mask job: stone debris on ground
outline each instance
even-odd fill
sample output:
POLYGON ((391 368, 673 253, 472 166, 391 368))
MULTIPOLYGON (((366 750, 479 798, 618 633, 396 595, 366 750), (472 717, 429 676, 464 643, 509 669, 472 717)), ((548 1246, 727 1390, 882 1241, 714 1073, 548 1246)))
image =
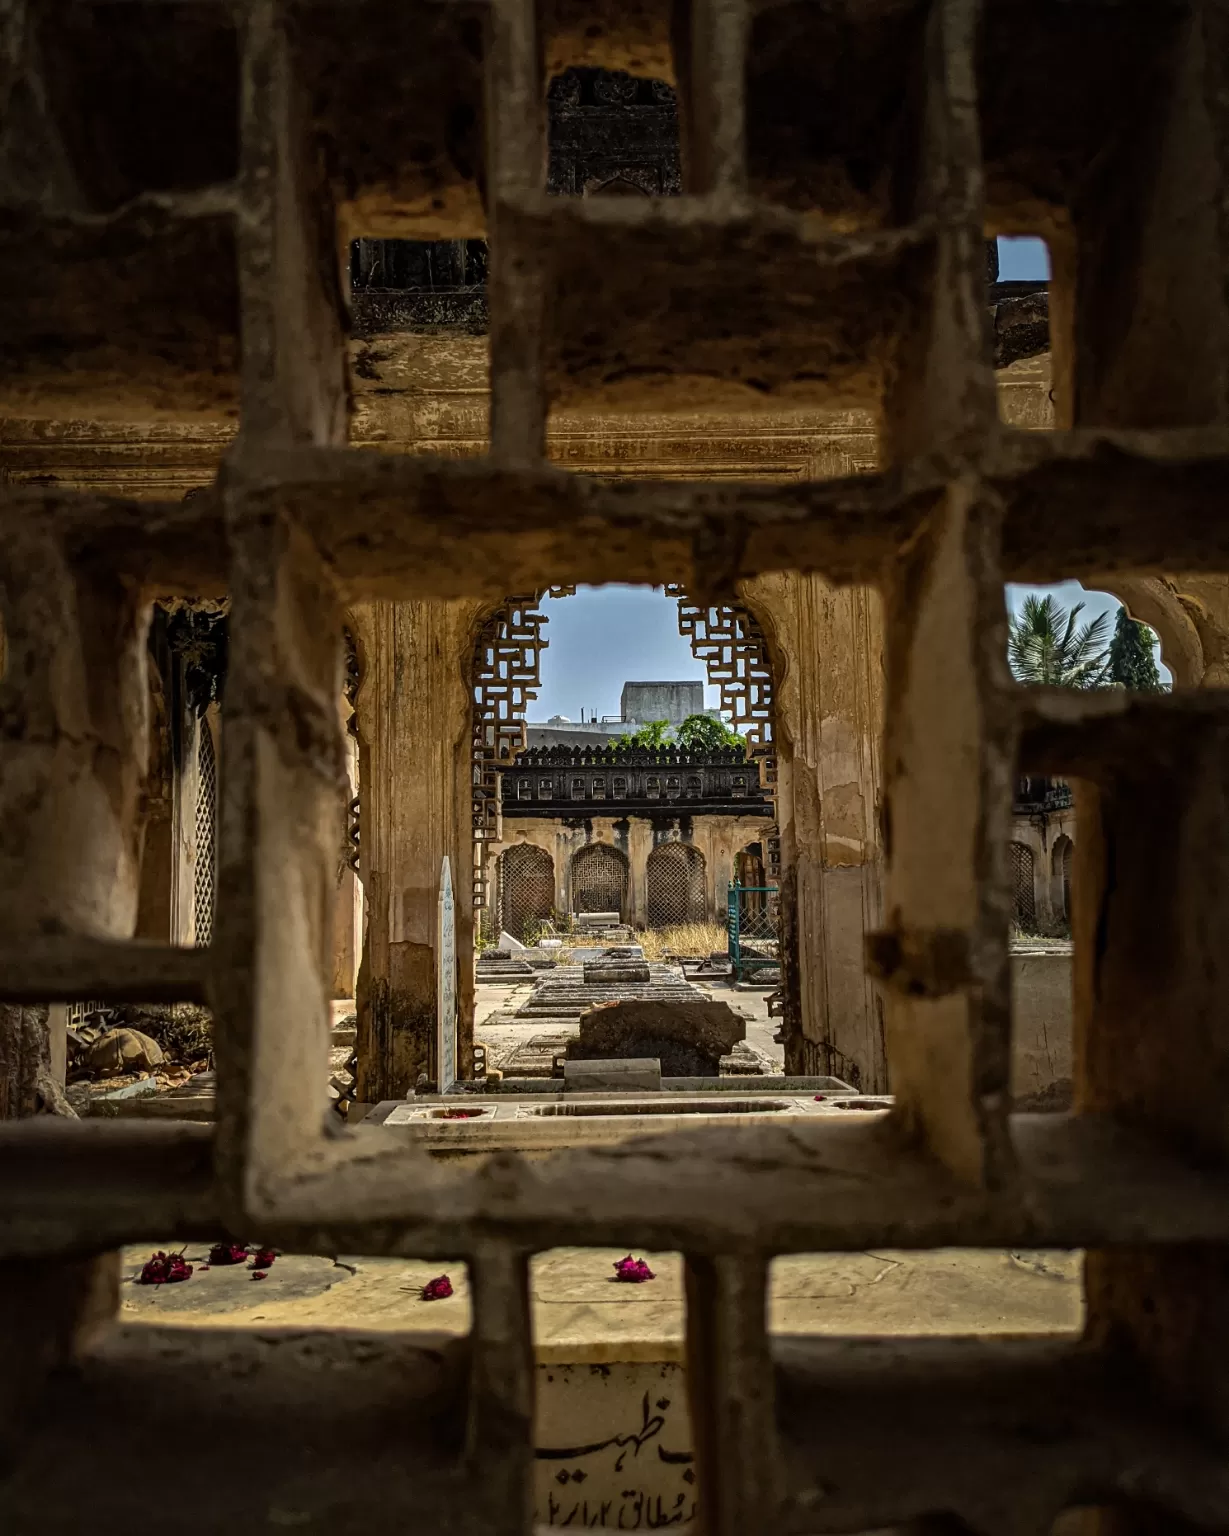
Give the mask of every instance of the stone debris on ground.
POLYGON ((160 1045, 149 1036, 138 1030, 127 1027, 108 1030, 85 1048, 82 1060, 85 1070, 95 1077, 112 1077, 132 1072, 150 1071, 164 1064, 166 1057, 160 1045))

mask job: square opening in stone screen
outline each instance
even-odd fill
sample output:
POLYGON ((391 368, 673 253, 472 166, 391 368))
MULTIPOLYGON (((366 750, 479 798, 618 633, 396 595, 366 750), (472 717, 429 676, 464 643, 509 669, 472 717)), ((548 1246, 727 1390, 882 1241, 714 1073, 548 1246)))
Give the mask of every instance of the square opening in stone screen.
POLYGON ((769 1273, 768 1326, 773 1336, 891 1339, 996 1335, 1077 1337, 1083 1326, 1083 1254, 1077 1251, 936 1248, 796 1254, 776 1257, 769 1273))
POLYGON ((987 239, 987 279, 999 419, 1007 426, 1021 430, 1054 430, 1055 424, 1054 364, 1050 304, 1052 262, 1048 243, 1039 237, 987 239))
POLYGON ((536 1389, 535 1426, 535 1518, 539 1525, 596 1525, 627 1530, 688 1522, 695 1517, 698 1488, 684 1363, 683 1259, 679 1253, 569 1248, 536 1254, 531 1269, 536 1389))
POLYGON ((167 1325, 215 1329, 259 1329, 279 1327, 431 1336, 438 1344, 468 1338, 471 1326, 471 1295, 467 1266, 460 1260, 285 1253, 260 1239, 234 1240, 220 1232, 211 1238, 188 1242, 156 1241, 126 1246, 120 1257, 120 1307, 117 1322, 123 1325, 167 1325), (158 1253, 180 1254, 189 1275, 157 1284, 159 1266, 150 1263, 158 1253))
MULTIPOLYGON (((569 68, 548 81, 548 192, 582 201, 576 210, 545 211, 525 221, 517 236, 531 242, 544 273, 543 360, 555 421, 573 433, 587 412, 635 415, 717 411, 750 413, 825 402, 876 408, 896 336, 930 287, 929 254, 924 237, 851 256, 813 236, 787 208, 760 204, 729 217, 673 199, 692 190, 681 128, 688 94, 665 81, 612 70, 569 68)), ((829 219, 826 234, 838 234, 844 226, 829 219)))
POLYGON ((401 447, 412 452, 468 455, 485 452, 489 417, 489 376, 488 245, 484 239, 420 240, 360 238, 350 245, 348 274, 352 328, 348 347, 353 405, 350 434, 353 444, 401 447))

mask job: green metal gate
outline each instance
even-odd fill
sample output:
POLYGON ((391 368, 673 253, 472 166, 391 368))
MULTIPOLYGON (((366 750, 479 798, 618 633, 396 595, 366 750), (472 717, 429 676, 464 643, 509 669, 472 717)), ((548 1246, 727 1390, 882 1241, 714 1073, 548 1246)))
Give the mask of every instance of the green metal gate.
POLYGON ((751 979, 768 967, 780 967, 779 916, 779 890, 775 887, 746 887, 734 880, 728 888, 728 952, 734 978, 741 981, 751 979))

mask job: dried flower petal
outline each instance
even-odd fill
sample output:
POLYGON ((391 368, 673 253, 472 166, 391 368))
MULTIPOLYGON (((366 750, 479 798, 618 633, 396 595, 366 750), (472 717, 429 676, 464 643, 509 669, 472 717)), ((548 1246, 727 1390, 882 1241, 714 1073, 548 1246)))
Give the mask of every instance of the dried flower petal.
POLYGON ((439 1118, 453 1120, 481 1117, 482 1113, 481 1109, 455 1107, 445 1109, 440 1113, 439 1118))
POLYGON ((268 1270, 274 1262, 277 1256, 274 1250, 267 1248, 260 1248, 251 1254, 252 1268, 259 1270, 268 1270))
POLYGON ((655 1278, 654 1273, 643 1259, 636 1259, 630 1254, 623 1259, 615 1262, 613 1266, 616 1271, 616 1280, 631 1283, 641 1283, 655 1278))
POLYGON ((144 1265, 138 1278, 138 1283, 157 1285, 186 1281, 193 1274, 193 1266, 185 1261, 182 1253, 168 1253, 157 1250, 144 1265))
POLYGON ((256 1271, 252 1273, 251 1279, 256 1280, 264 1280, 267 1276, 267 1272, 263 1271, 256 1271))
POLYGON ((430 1301, 449 1298, 454 1294, 450 1279, 446 1273, 431 1280, 421 1290, 421 1300, 430 1301))
POLYGON ((209 1251, 209 1263, 213 1266, 224 1266, 244 1263, 247 1257, 247 1244, 217 1243, 209 1251))
POLYGON ((818 1093, 814 1095, 814 1102, 823 1102, 827 1099, 827 1094, 818 1093))

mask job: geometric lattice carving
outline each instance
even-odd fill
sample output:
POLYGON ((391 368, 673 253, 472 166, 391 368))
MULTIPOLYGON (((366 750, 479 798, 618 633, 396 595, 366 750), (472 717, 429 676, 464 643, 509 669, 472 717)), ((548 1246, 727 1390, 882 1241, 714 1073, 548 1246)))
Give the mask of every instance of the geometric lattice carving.
POLYGON ((498 764, 510 760, 526 743, 524 718, 526 706, 540 688, 540 654, 548 643, 541 633, 546 620, 537 608, 538 593, 511 597, 494 612, 479 631, 473 658, 473 784, 474 906, 486 906, 484 843, 500 837, 498 764))
POLYGON ((209 944, 212 935, 215 894, 217 789, 216 757, 212 733, 207 721, 199 721, 198 740, 198 783, 195 813, 194 924, 196 944, 201 945, 209 944))
MULTIPOLYGON (((689 600, 681 586, 667 585, 666 592, 679 598, 679 633, 690 640, 694 656, 705 664, 708 682, 720 690, 720 709, 747 738, 751 757, 759 763, 762 782, 775 795, 777 775, 774 748, 774 679, 765 639, 757 620, 742 606, 727 604, 701 606, 689 600)), ((774 833, 764 840, 768 877, 775 882, 780 877, 779 837, 774 833)))
POLYGON ((1017 926, 1031 932, 1036 925, 1034 874, 1034 858, 1032 850, 1025 844, 1013 841, 1010 845, 1013 897, 1013 918, 1017 926))
POLYGON ((628 878, 628 861, 621 852, 607 844, 593 843, 579 850, 571 860, 572 911, 576 913, 617 912, 622 915, 626 905, 628 878))
POLYGON ((700 606, 688 600, 680 587, 672 586, 665 590, 679 599, 679 632, 690 640, 693 654, 705 664, 709 683, 719 688, 722 712, 744 733, 754 750, 768 748, 773 739, 773 679, 764 636, 756 620, 742 607, 724 604, 700 606))
POLYGON ((705 914, 705 860, 699 850, 690 845, 678 842, 660 844, 649 856, 646 866, 647 900, 647 918, 650 929, 703 922, 705 914))
POLYGON ((500 856, 498 868, 499 894, 499 920, 503 931, 522 942, 529 926, 549 918, 554 905, 554 864, 550 855, 542 849, 529 845, 516 845, 505 850, 500 856))

